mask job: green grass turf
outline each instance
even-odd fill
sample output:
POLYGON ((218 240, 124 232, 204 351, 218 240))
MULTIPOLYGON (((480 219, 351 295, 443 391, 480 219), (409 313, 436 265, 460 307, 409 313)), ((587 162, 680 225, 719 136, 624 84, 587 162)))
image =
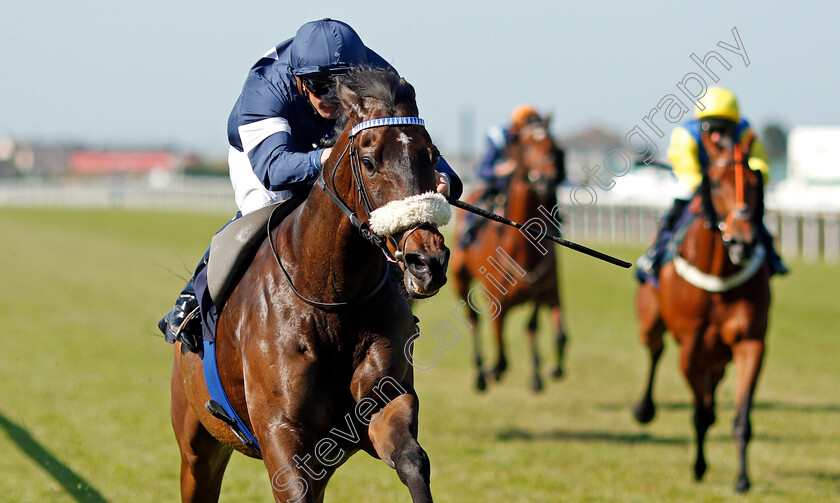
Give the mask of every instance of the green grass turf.
MULTIPOLYGON (((177 502, 179 458, 169 423, 169 383, 172 350, 154 328, 226 216, 201 216, 152 212, 1 209, 0 222, 0 501, 20 502, 177 502)), ((484 395, 472 390, 471 341, 467 336, 443 354, 435 368, 416 372, 417 388, 421 399, 420 440, 432 461, 432 489, 438 502, 648 502, 652 501, 701 502, 732 501, 736 467, 735 448, 731 438, 733 379, 729 374, 718 391, 718 422, 710 431, 707 446, 708 473, 702 484, 692 481, 693 439, 688 392, 677 369, 675 345, 669 343, 657 377, 658 417, 647 427, 636 426, 628 409, 641 394, 648 357, 637 339, 632 298, 635 286, 630 272, 572 252, 561 252, 568 333, 567 376, 536 396, 528 390, 528 354, 522 333, 526 311, 516 310, 507 321, 510 372, 484 395)), ((791 276, 773 280, 774 295, 767 356, 759 385, 749 454, 753 490, 737 502, 808 502, 836 500, 840 494, 840 342, 838 288, 840 268, 794 262, 791 276)), ((337 472, 327 491, 327 502, 378 502, 411 501, 393 469, 360 453, 337 472)), ((223 485, 222 501, 271 501, 268 476, 260 462, 234 454, 223 485)), ((447 318, 456 301, 449 288, 415 307, 424 330, 447 318)), ((431 361, 437 343, 429 336, 417 344, 418 359, 431 361)), ((544 324, 539 336, 546 371, 552 361, 548 329, 544 324)), ((606 251, 631 261, 642 251, 636 248, 604 247, 606 251)), ((485 352, 492 349, 485 336, 485 352)))

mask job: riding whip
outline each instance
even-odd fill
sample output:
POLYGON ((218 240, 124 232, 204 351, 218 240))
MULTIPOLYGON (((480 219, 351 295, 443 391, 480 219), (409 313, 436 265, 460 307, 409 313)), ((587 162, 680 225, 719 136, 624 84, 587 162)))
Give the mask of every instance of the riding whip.
POLYGON ((476 214, 494 221, 514 227, 518 229, 525 230, 539 238, 548 239, 560 245, 624 268, 629 268, 632 264, 598 251, 554 235, 542 232, 532 227, 523 225, 483 209, 454 198, 447 197, 448 204, 476 214))

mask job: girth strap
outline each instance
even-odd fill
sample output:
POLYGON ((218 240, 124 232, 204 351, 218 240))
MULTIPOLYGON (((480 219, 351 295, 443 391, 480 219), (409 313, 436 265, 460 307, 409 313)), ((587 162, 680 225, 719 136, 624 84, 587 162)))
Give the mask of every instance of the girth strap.
POLYGON ((202 360, 202 364, 205 382, 212 402, 217 402, 208 407, 208 411, 228 425, 240 441, 261 457, 261 450, 258 442, 241 418, 237 414, 229 400, 222 384, 217 365, 215 348, 217 344, 205 340, 202 360), (220 405, 228 421, 215 409, 214 405, 220 405))

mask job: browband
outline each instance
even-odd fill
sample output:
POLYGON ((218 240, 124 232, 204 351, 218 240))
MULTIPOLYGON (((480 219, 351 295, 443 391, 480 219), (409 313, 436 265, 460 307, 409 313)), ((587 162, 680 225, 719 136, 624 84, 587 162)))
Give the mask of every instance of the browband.
POLYGON ((349 136, 351 139, 359 132, 365 129, 376 127, 389 126, 410 125, 423 126, 425 125, 424 120, 418 117, 390 117, 386 118, 381 118, 365 121, 358 124, 351 129, 349 136))

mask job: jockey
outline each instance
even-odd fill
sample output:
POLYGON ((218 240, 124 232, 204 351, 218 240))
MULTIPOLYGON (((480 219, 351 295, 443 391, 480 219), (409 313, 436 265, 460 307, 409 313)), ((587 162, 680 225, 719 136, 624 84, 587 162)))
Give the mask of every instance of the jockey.
MULTIPOLYGON (((511 111, 509 126, 505 127, 494 126, 488 130, 486 150, 478 165, 477 175, 485 187, 477 202, 480 205, 486 202, 489 210, 493 211, 494 201, 498 195, 506 192, 510 177, 515 167, 514 160, 506 158, 507 148, 521 130, 527 125, 540 122, 543 120, 536 108, 528 104, 520 104, 511 111)), ((465 217, 466 228, 461 237, 461 246, 465 247, 472 243, 482 221, 475 215, 469 212, 465 217)))
POLYGON ((515 166, 514 160, 504 158, 508 146, 524 126, 542 121, 541 116, 533 106, 526 104, 521 104, 512 111, 510 118, 510 124, 507 128, 494 127, 487 131, 487 145, 485 153, 479 164, 477 173, 478 177, 486 183, 489 189, 497 194, 505 190, 510 176, 515 166))
MULTIPOLYGON (((637 276, 643 281, 649 278, 656 278, 665 252, 665 248, 675 229, 676 224, 702 180, 702 170, 708 165, 708 156, 701 142, 701 130, 730 135, 740 143, 750 130, 750 124, 740 116, 737 101, 732 92, 721 87, 710 87, 702 100, 706 106, 704 110, 695 109, 695 119, 675 128, 672 133, 668 154, 672 164, 672 168, 680 186, 679 196, 675 200, 673 206, 663 218, 653 245, 637 262, 637 276)), ((760 219, 758 238, 768 252, 767 258, 772 274, 786 274, 788 270, 775 251, 772 237, 760 219)), ((769 169, 767 157, 763 146, 757 138, 752 141, 748 162, 749 169, 761 172, 765 185, 769 180, 769 169)))
MULTIPOLYGON (((356 32, 347 24, 336 20, 325 19, 304 24, 291 39, 282 42, 262 56, 250 70, 228 120, 229 153, 228 157, 230 177, 239 211, 234 219, 276 202, 287 200, 295 190, 308 191, 315 181, 332 148, 318 148, 320 141, 333 135, 335 123, 341 111, 327 97, 336 86, 334 76, 345 73, 353 67, 365 65, 393 69, 385 60, 364 45, 356 32)), ((184 322, 198 307, 194 286, 195 277, 207 263, 209 247, 191 279, 168 314, 159 323, 159 327, 171 343, 182 332, 200 343, 201 332, 199 323, 184 322)), ((461 181, 442 157, 436 166, 438 192, 458 198, 462 190, 461 181)))

